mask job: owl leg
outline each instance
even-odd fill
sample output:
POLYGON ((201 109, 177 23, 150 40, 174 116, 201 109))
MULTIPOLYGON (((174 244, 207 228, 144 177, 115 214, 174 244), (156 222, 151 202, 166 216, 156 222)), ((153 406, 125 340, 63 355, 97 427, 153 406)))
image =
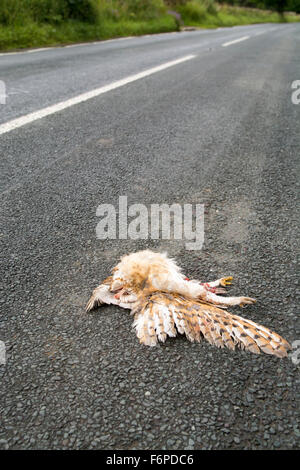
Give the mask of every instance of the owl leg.
POLYGON ((227 306, 234 306, 239 305, 237 306, 243 307, 249 304, 252 304, 256 302, 256 300, 252 298, 246 297, 225 297, 217 295, 214 293, 210 291, 206 291, 206 293, 202 296, 201 297, 202 299, 207 301, 216 305, 227 306))
POLYGON ((226 290, 224 287, 227 287, 231 285, 233 277, 229 276, 230 277, 225 277, 217 280, 204 283, 200 283, 205 287, 205 289, 213 293, 218 294, 226 294, 226 290), (223 287, 219 287, 219 286, 223 286, 223 287))
POLYGON ((218 286, 226 287, 230 286, 232 283, 233 278, 232 276, 228 276, 228 277, 221 278, 215 281, 204 283, 210 287, 220 287, 218 286))
MULTIPOLYGON (((219 293, 225 293, 227 289, 221 288, 231 286, 233 278, 232 276, 228 276, 228 277, 221 278, 215 281, 203 282, 198 281, 204 288, 210 291, 218 294, 219 293), (222 287, 218 287, 221 286, 223 286, 222 287)), ((184 280, 186 281, 190 281, 190 279, 186 277, 184 280)))

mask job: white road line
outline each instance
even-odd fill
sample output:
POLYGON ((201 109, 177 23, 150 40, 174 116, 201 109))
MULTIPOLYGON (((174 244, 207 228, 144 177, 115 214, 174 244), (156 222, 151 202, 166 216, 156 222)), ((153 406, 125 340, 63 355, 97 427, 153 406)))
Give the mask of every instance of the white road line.
POLYGON ((189 55, 179 59, 164 63, 164 64, 148 69, 144 71, 127 77, 112 83, 90 91, 79 95, 67 100, 58 103, 12 120, 0 125, 0 135, 6 133, 42 118, 63 110, 77 104, 81 103, 105 93, 151 75, 176 65, 192 59, 196 57, 195 55, 189 55))
POLYGON ((90 42, 88 43, 81 43, 71 44, 64 46, 60 46, 55 49, 62 49, 78 47, 92 45, 96 44, 94 42, 90 42))
POLYGON ((24 52, 28 53, 32 53, 44 51, 53 49, 53 47, 45 47, 47 48, 42 48, 32 49, 24 51, 24 52))
POLYGON ((46 51, 54 49, 54 47, 48 47, 44 48, 40 48, 27 50, 12 52, 8 52, 0 53, 0 56, 19 55, 22 54, 34 53, 37 52, 46 51))
POLYGON ((124 37, 108 39, 100 41, 96 41, 92 44, 98 44, 102 43, 104 44, 108 42, 113 42, 122 41, 130 39, 134 39, 136 37, 134 36, 128 36, 124 37))
POLYGON ((223 47, 226 47, 239 42, 249 39, 250 36, 246 36, 239 38, 235 40, 230 41, 222 44, 223 47))
POLYGON ((20 52, 3 52, 5 53, 0 53, 0 56, 6 56, 11 55, 20 54, 20 52))
POLYGON ((111 42, 123 41, 125 40, 132 39, 136 38, 133 36, 126 36, 128 37, 115 38, 109 39, 105 39, 98 41, 89 42, 83 43, 70 44, 65 46, 56 47, 61 49, 68 48, 72 48, 85 46, 96 45, 104 45, 111 42))
POLYGON ((0 53, 0 56, 5 56, 19 54, 23 54, 39 52, 46 51, 54 49, 63 49, 76 47, 85 46, 105 44, 110 42, 123 41, 129 39, 133 39, 137 36, 127 36, 125 37, 108 39, 108 40, 103 39, 103 40, 96 41, 92 42, 78 43, 66 45, 56 46, 52 46, 41 48, 31 49, 21 50, 23 51, 6 52, 0 53))

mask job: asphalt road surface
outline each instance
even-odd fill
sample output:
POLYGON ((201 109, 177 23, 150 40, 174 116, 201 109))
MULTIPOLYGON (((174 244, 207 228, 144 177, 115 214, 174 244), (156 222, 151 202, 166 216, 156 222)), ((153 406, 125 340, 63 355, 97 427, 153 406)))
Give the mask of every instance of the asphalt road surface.
POLYGON ((6 104, 0 104, 1 188, 1 296, 0 339, 6 346, 6 364, 0 365, 0 448, 9 449, 299 449, 299 355, 296 350, 285 359, 215 348, 206 342, 191 344, 183 336, 151 349, 138 344, 128 312, 115 307, 104 307, 86 316, 83 311, 92 289, 106 276, 122 254, 147 247, 168 251, 182 265, 187 276, 208 280, 231 274, 236 279, 230 293, 256 297, 258 302, 240 313, 273 329, 292 343, 300 339, 297 297, 297 184, 300 137, 300 106, 291 101, 293 81, 300 79, 300 24, 260 25, 215 30, 164 34, 92 44, 0 55, 0 78, 6 85, 6 104), (154 203, 205 203, 205 239, 202 251, 186 250, 185 240, 98 240, 96 234, 98 204, 112 204, 117 207, 120 195, 128 196, 128 204, 141 203, 148 207, 154 203), (93 98, 71 106, 73 98, 100 88, 93 98), (134 76, 133 80, 111 89, 110 84, 134 76), (187 60, 158 70, 158 66, 183 58, 187 60), (61 112, 52 107, 58 103, 65 103, 61 112), (48 107, 47 115, 31 114, 48 107), (150 70, 147 76, 136 75, 150 70))

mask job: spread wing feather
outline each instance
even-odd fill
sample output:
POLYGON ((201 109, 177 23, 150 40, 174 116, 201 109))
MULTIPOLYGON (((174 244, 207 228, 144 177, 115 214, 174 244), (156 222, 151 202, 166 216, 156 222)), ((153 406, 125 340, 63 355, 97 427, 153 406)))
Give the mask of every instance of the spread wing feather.
POLYGON ((119 306, 130 310, 132 306, 128 298, 129 302, 125 300, 121 297, 121 299, 117 299, 111 291, 112 276, 110 276, 101 283, 93 292, 91 297, 88 302, 86 306, 86 312, 88 312, 95 308, 100 306, 104 304, 111 304, 119 306))
POLYGON ((93 291, 92 295, 89 300, 87 305, 86 306, 86 312, 87 312, 103 304, 109 304, 113 303, 114 297, 112 293, 110 291, 110 287, 112 279, 112 277, 111 276, 106 279, 95 289, 93 291))
POLYGON ((156 292, 146 296, 141 295, 135 305, 133 312, 135 320, 133 325, 141 343, 150 346, 155 346, 159 340, 164 342, 168 336, 173 337, 179 332, 186 335, 189 340, 200 342, 202 336, 212 344, 220 348, 226 347, 233 350, 237 346, 257 354, 263 352, 281 357, 287 356, 287 351, 292 348, 287 341, 271 330, 252 321, 230 313, 207 303, 186 298, 176 294, 161 292, 156 292))

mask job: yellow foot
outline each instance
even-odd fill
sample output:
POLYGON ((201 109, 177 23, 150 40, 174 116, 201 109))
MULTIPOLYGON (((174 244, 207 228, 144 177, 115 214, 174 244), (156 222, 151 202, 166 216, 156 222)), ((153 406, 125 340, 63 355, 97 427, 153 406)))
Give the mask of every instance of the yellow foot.
POLYGON ((225 277, 220 280, 220 285, 224 287, 230 286, 232 283, 233 277, 231 276, 227 276, 229 277, 225 277))

